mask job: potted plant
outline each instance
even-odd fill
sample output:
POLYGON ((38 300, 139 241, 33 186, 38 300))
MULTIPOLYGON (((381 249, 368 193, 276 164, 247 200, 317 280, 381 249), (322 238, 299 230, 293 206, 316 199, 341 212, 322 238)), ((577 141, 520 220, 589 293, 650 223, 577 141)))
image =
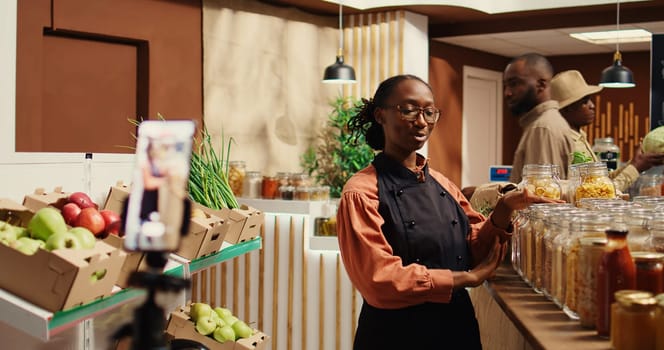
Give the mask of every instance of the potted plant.
POLYGON ((363 134, 354 139, 347 129, 347 124, 350 119, 358 110, 361 106, 361 102, 351 97, 347 98, 338 97, 330 103, 332 110, 329 115, 326 123, 314 142, 301 157, 301 164, 305 170, 319 185, 326 185, 330 187, 330 197, 335 198, 340 197, 341 191, 347 180, 356 172, 367 166, 373 159, 374 153, 370 146, 365 142, 363 134))

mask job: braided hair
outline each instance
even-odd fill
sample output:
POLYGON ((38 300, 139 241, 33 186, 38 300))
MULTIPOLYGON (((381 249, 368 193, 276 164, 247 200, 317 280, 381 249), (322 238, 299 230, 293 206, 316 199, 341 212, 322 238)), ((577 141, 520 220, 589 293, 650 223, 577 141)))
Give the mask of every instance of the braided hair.
POLYGON ((383 108, 387 105, 387 101, 390 97, 396 87, 402 81, 414 79, 423 83, 431 90, 430 85, 417 76, 407 74, 393 76, 381 82, 376 91, 373 98, 367 100, 363 98, 356 114, 353 115, 348 122, 348 130, 352 136, 351 140, 357 141, 358 136, 363 135, 371 148, 375 150, 383 150, 385 145, 385 136, 382 125, 375 119, 375 110, 378 108, 383 108))

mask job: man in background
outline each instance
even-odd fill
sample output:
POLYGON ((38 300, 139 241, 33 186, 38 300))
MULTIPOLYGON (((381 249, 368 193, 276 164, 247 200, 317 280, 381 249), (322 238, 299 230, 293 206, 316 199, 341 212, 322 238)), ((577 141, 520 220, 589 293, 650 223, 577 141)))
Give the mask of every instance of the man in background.
POLYGON ((552 66, 544 56, 534 53, 528 53, 512 59, 505 69, 503 80, 505 101, 512 114, 517 118, 523 132, 514 155, 513 166, 509 182, 520 183, 522 176, 522 167, 527 164, 554 164, 560 167, 560 178, 567 178, 568 157, 573 151, 573 140, 568 136, 569 125, 558 110, 558 102, 550 98, 550 82, 554 74, 552 66))

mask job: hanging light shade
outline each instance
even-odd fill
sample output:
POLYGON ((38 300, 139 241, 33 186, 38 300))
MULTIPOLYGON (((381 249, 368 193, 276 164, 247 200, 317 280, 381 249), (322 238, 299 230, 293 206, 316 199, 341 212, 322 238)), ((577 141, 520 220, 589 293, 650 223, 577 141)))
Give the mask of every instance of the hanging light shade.
POLYGON ((344 63, 343 52, 343 40, 342 17, 342 2, 339 0, 339 27, 340 43, 335 63, 329 66, 325 69, 324 76, 322 81, 323 83, 342 84, 355 83, 356 81, 354 68, 344 63))
POLYGON ((632 71, 628 68, 622 65, 621 53, 617 50, 614 55, 614 61, 612 66, 606 68, 602 71, 600 84, 598 85, 610 88, 625 88, 634 87, 635 85, 632 71))
POLYGON ((616 52, 614 53, 613 64, 602 71, 601 78, 599 85, 608 88, 626 88, 635 87, 632 71, 628 68, 622 65, 622 57, 619 48, 619 38, 620 26, 619 28, 620 1, 617 0, 617 14, 616 25, 617 29, 616 32, 617 37, 616 44, 616 52))

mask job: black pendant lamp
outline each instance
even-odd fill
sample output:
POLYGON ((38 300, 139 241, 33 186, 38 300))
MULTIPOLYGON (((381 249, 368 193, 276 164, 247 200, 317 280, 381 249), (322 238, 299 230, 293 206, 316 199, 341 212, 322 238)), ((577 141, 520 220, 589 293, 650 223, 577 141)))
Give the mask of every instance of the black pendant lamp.
POLYGON ((619 24, 620 4, 619 0, 617 2, 617 18, 616 25, 617 29, 616 52, 614 53, 613 64, 612 66, 606 68, 602 71, 601 78, 599 85, 608 88, 630 88, 635 86, 632 70, 622 65, 622 57, 619 48, 619 24))
POLYGON ((339 27, 340 43, 335 63, 329 66, 325 70, 322 83, 341 84, 355 83, 356 81, 354 68, 344 63, 343 52, 343 39, 342 16, 342 1, 340 0, 339 3, 339 27))

